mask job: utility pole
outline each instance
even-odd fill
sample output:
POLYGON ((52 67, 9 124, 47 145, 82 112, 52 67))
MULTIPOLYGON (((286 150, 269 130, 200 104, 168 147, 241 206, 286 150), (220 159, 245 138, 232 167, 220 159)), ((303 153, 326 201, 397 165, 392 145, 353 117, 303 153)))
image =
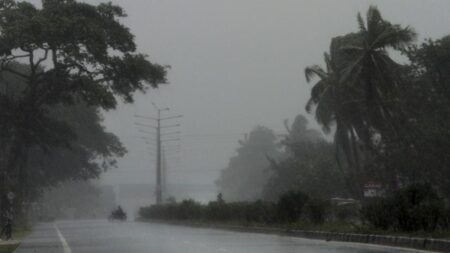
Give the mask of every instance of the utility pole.
POLYGON ((157 108, 158 113, 157 124, 157 159, 156 172, 157 176, 156 191, 156 201, 159 206, 162 202, 162 198, 161 175, 161 113, 162 109, 157 108))
MULTIPOLYGON (((157 111, 157 118, 150 117, 138 116, 135 117, 141 118, 148 119, 156 121, 156 126, 137 123, 135 124, 139 126, 148 127, 156 129, 156 188, 155 192, 156 196, 156 204, 162 204, 163 181, 163 176, 166 177, 166 175, 163 175, 163 156, 162 143, 164 142, 180 140, 178 139, 162 139, 162 136, 181 133, 179 131, 177 132, 163 133, 162 130, 164 129, 180 127, 180 124, 162 125, 162 122, 179 118, 183 117, 183 115, 172 116, 168 117, 162 117, 162 112, 171 110, 168 108, 159 108, 156 104, 152 103, 157 111)), ((140 130, 140 132, 145 133, 150 133, 145 131, 140 130)))
POLYGON ((162 192, 165 193, 166 193, 167 189, 167 162, 165 154, 165 149, 162 149, 162 192))

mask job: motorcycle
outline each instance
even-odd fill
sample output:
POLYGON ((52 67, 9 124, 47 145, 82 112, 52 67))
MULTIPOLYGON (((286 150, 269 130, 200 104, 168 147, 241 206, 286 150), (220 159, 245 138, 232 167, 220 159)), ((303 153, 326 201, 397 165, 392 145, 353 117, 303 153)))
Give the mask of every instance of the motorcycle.
POLYGON ((112 211, 108 218, 109 221, 113 221, 115 220, 122 221, 126 221, 127 219, 127 214, 123 211, 121 207, 119 206, 117 209, 112 211))

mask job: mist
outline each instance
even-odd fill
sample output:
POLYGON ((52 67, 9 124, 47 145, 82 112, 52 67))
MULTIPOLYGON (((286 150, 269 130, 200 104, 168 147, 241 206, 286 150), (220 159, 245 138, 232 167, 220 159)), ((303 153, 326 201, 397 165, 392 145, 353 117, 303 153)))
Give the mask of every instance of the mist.
MULTIPOLYGON (((168 183, 182 188, 180 198, 190 197, 205 201, 215 198, 218 191, 213 182, 219 177, 221 169, 227 167, 229 158, 235 155, 238 141, 259 124, 274 130, 276 134, 286 134, 282 121, 288 119, 292 120, 300 113, 308 118, 310 127, 320 130, 313 117, 305 112, 304 108, 309 96, 311 85, 306 83, 303 71, 306 66, 322 62, 324 52, 328 50, 331 38, 357 30, 356 13, 364 14, 370 5, 377 5, 384 17, 391 22, 413 27, 419 35, 418 42, 428 37, 440 38, 449 32, 445 25, 449 23, 450 2, 434 0, 425 4, 421 0, 387 1, 268 1, 211 1, 207 0, 183 1, 141 0, 125 1, 112 1, 122 6, 130 16, 123 20, 136 36, 139 50, 150 55, 151 60, 172 66, 169 72, 169 84, 143 94, 136 94, 134 105, 120 105, 116 111, 104 112, 105 126, 119 137, 128 151, 128 155, 118 160, 118 167, 102 175, 102 184, 144 184, 154 188, 155 174, 155 159, 142 137, 146 136, 134 122, 146 122, 138 119, 133 115, 155 116, 156 112, 152 105, 152 101, 162 107, 170 107, 171 113, 185 115, 181 120, 181 151, 168 157, 168 183), (186 192, 186 188, 203 186, 203 191, 186 192)), ((327 135, 326 139, 331 140, 333 136, 327 135)))
POLYGON ((0 252, 19 253, 36 252, 312 252, 450 252, 450 106, 450 2, 446 0, 283 0, 132 0, 0 0, 0 252))

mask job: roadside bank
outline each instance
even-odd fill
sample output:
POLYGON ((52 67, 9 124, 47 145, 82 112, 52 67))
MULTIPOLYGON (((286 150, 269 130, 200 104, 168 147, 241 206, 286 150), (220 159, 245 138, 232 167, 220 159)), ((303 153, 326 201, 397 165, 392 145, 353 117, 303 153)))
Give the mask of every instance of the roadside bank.
POLYGON ((0 241, 0 253, 11 253, 15 251, 16 249, 20 244, 20 240, 11 240, 7 241, 0 241))
POLYGON ((0 240, 0 253, 13 253, 20 245, 20 244, 25 237, 30 233, 30 229, 28 228, 21 228, 17 229, 13 231, 13 238, 10 240, 0 240))

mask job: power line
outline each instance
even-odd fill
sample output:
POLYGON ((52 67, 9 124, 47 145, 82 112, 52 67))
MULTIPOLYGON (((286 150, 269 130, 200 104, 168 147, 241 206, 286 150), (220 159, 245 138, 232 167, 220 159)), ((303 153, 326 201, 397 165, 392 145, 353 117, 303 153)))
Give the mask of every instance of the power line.
POLYGON ((149 120, 156 121, 156 125, 150 125, 137 122, 135 124, 138 126, 151 128, 156 129, 156 133, 153 133, 142 130, 139 130, 139 132, 149 134, 156 134, 156 193, 156 203, 161 205, 163 191, 166 192, 167 172, 166 174, 167 167, 166 156, 162 144, 167 142, 180 141, 180 138, 175 138, 163 139, 160 137, 164 136, 176 134, 180 134, 179 131, 164 133, 162 129, 176 128, 180 127, 180 124, 175 124, 163 125, 162 122, 174 120, 183 117, 183 115, 168 116, 162 117, 162 113, 171 109, 167 108, 159 108, 156 104, 152 102, 152 104, 157 111, 157 117, 152 117, 137 115, 134 116, 137 118, 149 120))

